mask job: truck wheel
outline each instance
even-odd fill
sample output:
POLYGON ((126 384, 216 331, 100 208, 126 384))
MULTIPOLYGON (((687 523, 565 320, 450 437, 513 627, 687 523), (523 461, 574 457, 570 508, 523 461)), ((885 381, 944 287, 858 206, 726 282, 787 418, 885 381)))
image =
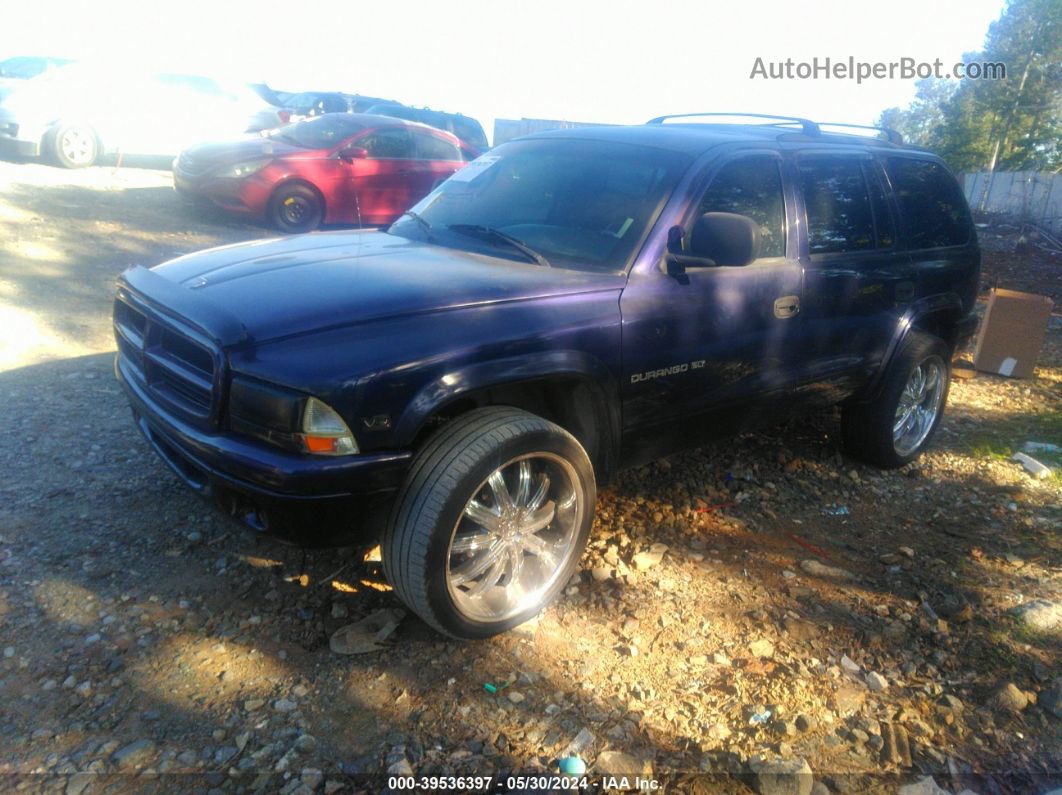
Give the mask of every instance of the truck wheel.
POLYGON ((894 468, 902 466, 917 458, 930 442, 941 420, 950 383, 949 350, 943 340, 925 333, 911 332, 889 366, 876 398, 869 401, 851 404, 843 409, 842 424, 844 445, 848 453, 883 468, 894 468))
POLYGON ((311 231, 319 226, 323 218, 324 206, 322 199, 316 191, 304 184, 291 184, 280 187, 273 195, 269 203, 269 218, 273 225, 284 232, 295 233, 311 231))
POLYGON ((556 425, 519 409, 491 407, 473 411, 448 423, 430 439, 416 457, 396 499, 381 546, 385 574, 403 603, 439 632, 461 639, 485 638, 507 630, 533 617, 563 588, 575 570, 592 523, 597 487, 588 455, 572 435, 556 425))
POLYGON ((100 153, 99 141, 93 128, 78 124, 60 124, 50 130, 46 138, 46 150, 58 165, 69 169, 88 167, 95 163, 100 153))

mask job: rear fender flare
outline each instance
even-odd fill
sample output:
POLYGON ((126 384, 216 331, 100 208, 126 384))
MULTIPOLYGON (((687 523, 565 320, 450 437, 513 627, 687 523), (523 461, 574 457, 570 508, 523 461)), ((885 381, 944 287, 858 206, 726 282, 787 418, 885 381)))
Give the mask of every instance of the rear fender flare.
POLYGON ((944 313, 954 314, 957 320, 965 314, 961 298, 955 293, 949 292, 923 297, 913 302, 898 319, 881 364, 863 394, 863 399, 872 399, 878 392, 885 374, 909 334, 920 326, 931 316, 944 313))

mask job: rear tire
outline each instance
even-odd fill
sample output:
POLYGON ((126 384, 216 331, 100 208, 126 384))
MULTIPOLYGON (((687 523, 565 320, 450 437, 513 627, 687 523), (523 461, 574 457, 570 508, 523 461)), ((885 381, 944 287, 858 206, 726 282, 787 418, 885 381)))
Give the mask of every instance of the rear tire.
POLYGON ((269 220, 276 228, 289 233, 298 233, 310 231, 319 227, 323 219, 324 211, 324 203, 320 195, 315 190, 304 184, 292 184, 282 186, 275 191, 269 203, 268 212, 269 220))
POLYGON ((71 169, 89 167, 97 161, 101 149, 98 137, 92 128, 82 124, 60 124, 48 131, 45 140, 45 151, 57 165, 71 169))
POLYGON ((843 444, 847 454, 883 468, 898 468, 918 458, 931 441, 942 418, 950 384, 949 347, 939 338, 920 332, 911 332, 889 365, 877 394, 872 400, 845 406, 842 413, 843 444))
POLYGON ((446 424, 421 448, 399 492, 381 544, 384 571, 400 600, 438 632, 460 639, 479 639, 501 633, 532 618, 566 585, 577 566, 592 523, 596 491, 593 467, 579 442, 561 427, 519 409, 491 407, 473 411, 446 424))

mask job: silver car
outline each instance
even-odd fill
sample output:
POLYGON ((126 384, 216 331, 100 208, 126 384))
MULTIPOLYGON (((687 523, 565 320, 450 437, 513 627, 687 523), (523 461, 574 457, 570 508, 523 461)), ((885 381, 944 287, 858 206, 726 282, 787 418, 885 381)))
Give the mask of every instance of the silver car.
POLYGON ((92 166, 103 153, 114 153, 172 156, 191 145, 204 140, 230 139, 243 133, 255 133, 279 126, 287 121, 281 110, 267 104, 246 84, 225 85, 209 77, 170 73, 133 74, 75 64, 0 89, 0 152, 35 157, 44 155, 65 168, 92 166))

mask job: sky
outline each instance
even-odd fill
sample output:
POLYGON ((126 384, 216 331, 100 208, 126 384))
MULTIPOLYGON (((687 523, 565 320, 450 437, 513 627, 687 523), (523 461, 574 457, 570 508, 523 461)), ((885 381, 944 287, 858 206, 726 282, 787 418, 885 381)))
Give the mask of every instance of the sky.
POLYGON ((914 95, 914 80, 769 80, 749 78, 757 57, 770 61, 825 59, 891 62, 904 58, 951 63, 982 47, 989 24, 1001 14, 1004 0, 895 0, 885 3, 856 0, 732 0, 725 2, 674 0, 496 0, 489 2, 286 2, 259 0, 51 0, 46 4, 7 2, 0 31, 0 56, 39 54, 117 61, 133 69, 162 69, 268 83, 279 90, 344 90, 478 117, 491 136, 494 118, 533 117, 607 123, 639 123, 659 114, 707 111, 755 112, 802 116, 824 121, 871 123, 885 107, 907 104, 914 95))

